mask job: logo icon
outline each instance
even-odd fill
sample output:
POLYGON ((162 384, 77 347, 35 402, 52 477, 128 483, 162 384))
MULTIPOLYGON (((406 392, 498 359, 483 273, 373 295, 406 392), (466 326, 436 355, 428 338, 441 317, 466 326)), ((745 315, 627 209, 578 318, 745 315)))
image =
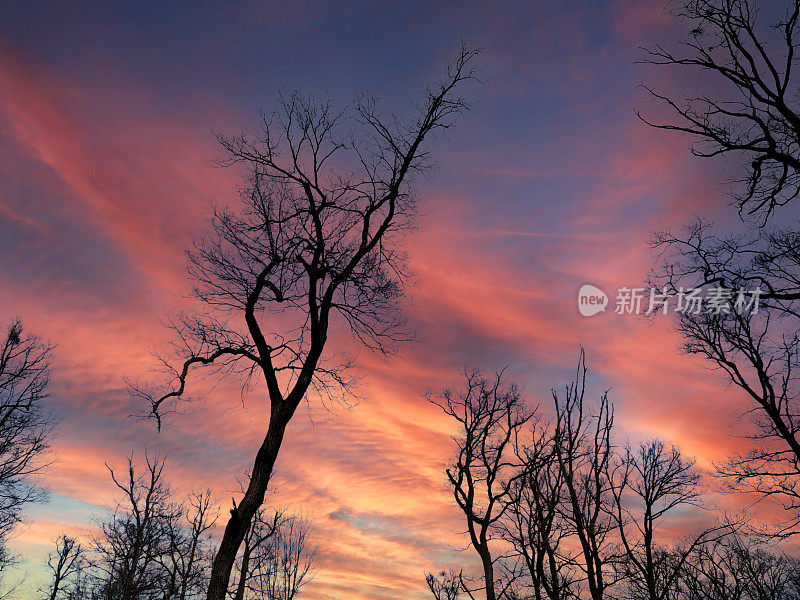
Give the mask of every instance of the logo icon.
POLYGON ((579 311, 584 317, 589 317, 605 311, 608 304, 608 297, 601 289, 589 284, 584 284, 580 289, 578 293, 578 305, 579 311))

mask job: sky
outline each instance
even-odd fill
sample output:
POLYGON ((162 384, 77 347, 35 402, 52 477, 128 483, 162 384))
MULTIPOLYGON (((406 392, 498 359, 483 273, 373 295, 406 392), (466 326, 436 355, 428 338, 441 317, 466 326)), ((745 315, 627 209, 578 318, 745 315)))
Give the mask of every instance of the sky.
MULTIPOLYGON (((0 321, 20 315, 28 328, 57 346, 50 400, 61 421, 44 484, 52 491, 50 503, 33 507, 13 544, 26 560, 27 590, 42 582, 41 562, 60 531, 88 534, 115 499, 105 465, 120 466, 131 451, 140 457, 146 447, 166 455, 170 482, 182 492, 211 486, 225 512, 265 430, 265 391, 258 387, 243 397, 236 381, 197 384, 197 399, 156 433, 154 423, 129 417, 143 408, 125 392, 124 378, 147 377, 153 355, 168 339, 163 316, 186 305, 185 249, 206 230, 209 201, 234 199, 238 174, 213 164, 221 155, 214 132, 234 134, 257 125, 259 110, 271 108, 279 90, 310 89, 346 102, 365 89, 401 113, 440 72, 463 38, 483 45, 484 83, 469 90, 475 106, 456 128, 430 146, 437 168, 419 182, 420 227, 405 240, 415 278, 403 310, 421 338, 387 359, 359 350, 362 400, 353 406, 322 407, 312 398, 289 427, 268 501, 313 516, 324 562, 303 595, 310 600, 424 598, 425 572, 477 565, 463 535, 464 525, 445 487, 444 465, 453 452, 451 423, 423 395, 459 384, 462 368, 501 369, 520 384, 530 404, 548 404, 550 389, 571 380, 581 344, 585 349, 593 394, 608 389, 616 407, 619 440, 659 437, 677 444, 704 469, 738 446, 736 421, 746 400, 703 364, 681 354, 669 318, 644 319, 607 312, 588 318, 577 312, 576 291, 587 282, 607 291, 641 285, 654 257, 645 244, 656 227, 681 225, 699 213, 729 221, 723 165, 690 157, 682 136, 650 129, 637 118, 636 109, 653 110, 638 84, 657 81, 663 90, 683 83, 673 75, 635 64, 643 46, 674 39, 681 28, 663 10, 663 2, 611 2, 438 3, 233 3, 5 2, 0 7, 0 321)), ((340 339, 342 351, 358 352, 356 344, 340 339)))

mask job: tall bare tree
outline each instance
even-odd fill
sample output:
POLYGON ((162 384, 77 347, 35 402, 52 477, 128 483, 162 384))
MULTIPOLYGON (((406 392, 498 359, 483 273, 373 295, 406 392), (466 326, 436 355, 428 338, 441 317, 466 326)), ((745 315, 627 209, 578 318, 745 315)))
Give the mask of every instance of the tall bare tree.
POLYGON ((167 574, 167 589, 164 597, 179 600, 195 599, 202 596, 207 585, 212 551, 211 532, 219 515, 214 511, 212 494, 210 490, 200 492, 192 492, 184 504, 179 506, 180 518, 167 519, 164 525, 169 545, 165 556, 161 557, 159 561, 167 574))
POLYGON ((53 346, 34 335, 27 333, 20 320, 13 320, 0 342, 0 571, 13 560, 6 546, 9 535, 20 520, 23 507, 28 503, 41 500, 47 495, 32 478, 43 471, 48 464, 46 453, 56 421, 55 417, 45 404, 48 395, 47 388, 50 380, 53 346))
POLYGON ((521 444, 516 451, 522 462, 522 474, 515 482, 508 500, 508 509, 502 523, 503 536, 512 546, 526 566, 534 599, 563 600, 574 597, 572 589, 576 583, 574 571, 575 557, 567 539, 572 531, 563 516, 562 505, 565 496, 564 479, 557 459, 552 428, 534 418, 529 427, 530 435, 520 436, 521 444))
POLYGON ((277 600, 293 600, 314 576, 318 557, 317 547, 313 540, 313 532, 310 520, 306 517, 295 514, 281 520, 275 535, 269 538, 256 559, 252 564, 250 588, 254 591, 253 599, 268 597, 277 600))
POLYGON ((224 600, 237 553, 257 509, 261 506, 287 426, 310 389, 325 395, 336 395, 349 381, 343 370, 347 363, 335 362, 323 354, 334 320, 338 317, 364 346, 386 352, 407 335, 397 308, 405 277, 404 256, 398 245, 402 233, 413 224, 414 210, 413 178, 430 164, 428 145, 431 135, 450 128, 468 106, 460 95, 464 82, 476 79, 473 64, 477 51, 464 46, 439 83, 429 88, 410 121, 381 116, 377 99, 367 96, 340 110, 329 103, 295 94, 283 98, 278 111, 264 117, 260 131, 251 135, 218 138, 227 154, 222 164, 243 166, 248 173, 241 186, 241 210, 215 209, 211 235, 198 242, 189 256, 189 272, 195 283, 195 297, 209 309, 205 314, 178 318, 175 323, 182 362, 172 370, 173 384, 160 391, 133 385, 132 392, 147 399, 158 424, 171 403, 184 395, 190 371, 195 367, 210 366, 224 372, 239 370, 264 378, 270 417, 264 438, 256 453, 246 492, 231 511, 212 569, 207 600, 224 600))
POLYGON ((581 349, 576 379, 565 387, 563 394, 553 390, 553 397, 556 415, 554 446, 565 492, 562 513, 577 541, 579 552, 578 564, 592 600, 601 600, 606 597, 608 588, 616 582, 613 568, 619 557, 613 547, 615 524, 612 517, 613 495, 609 473, 615 451, 612 438, 613 422, 613 411, 606 393, 602 394, 593 414, 585 401, 586 368, 584 351, 581 349))
POLYGON ((110 520, 101 523, 98 535, 92 542, 94 558, 92 562, 97 572, 97 586, 100 596, 109 600, 159 600, 169 583, 167 575, 160 560, 169 552, 170 544, 168 522, 178 520, 181 513, 172 500, 172 493, 163 476, 164 460, 145 454, 144 474, 137 474, 133 456, 128 457, 125 472, 122 476, 107 465, 111 478, 121 497, 110 520))
POLYGON ((754 429, 749 434, 754 441, 750 449, 734 455, 720 467, 720 472, 735 486, 781 502, 786 511, 782 531, 788 534, 796 533, 800 524, 800 393, 797 380, 800 321, 798 285, 800 281, 800 237, 792 231, 759 232, 751 239, 717 233, 709 223, 699 220, 677 236, 665 231, 658 234, 653 243, 662 253, 662 265, 655 270, 651 284, 678 296, 688 289, 725 290, 727 294, 716 309, 678 314, 677 326, 684 339, 683 349, 710 362, 753 402, 757 410, 752 412, 754 429), (755 300, 752 290, 763 290, 755 300))
POLYGON ((459 391, 446 390, 440 396, 429 399, 457 422, 458 428, 453 438, 457 449, 456 459, 445 471, 456 503, 464 514, 471 543, 481 561, 486 600, 496 600, 505 597, 516 577, 508 573, 501 579, 494 569, 500 556, 494 555, 491 542, 507 509, 515 482, 519 477, 519 462, 513 451, 521 428, 532 416, 514 384, 503 386, 502 373, 497 373, 493 380, 488 380, 477 371, 465 371, 466 387, 459 391))
POLYGON ((780 3, 762 3, 755 0, 690 0, 670 4, 668 10, 684 20, 689 31, 675 50, 661 45, 648 51, 642 62, 651 64, 672 66, 691 71, 705 88, 705 92, 665 95, 648 88, 653 96, 666 104, 677 118, 674 122, 658 123, 649 118, 645 121, 657 127, 689 133, 697 143, 691 150, 695 155, 705 157, 728 155, 740 164, 745 175, 735 178, 743 184, 736 194, 740 212, 761 215, 765 221, 776 208, 796 199, 800 192, 800 156, 797 149, 800 136, 800 111, 798 105, 798 87, 792 72, 796 62, 797 26, 800 4, 797 0, 780 3))
POLYGON ((238 579, 233 587, 235 591, 231 594, 233 600, 244 600, 252 574, 251 562, 254 553, 258 552, 266 543, 268 539, 276 534, 279 523, 283 516, 282 512, 276 511, 270 519, 265 518, 265 511, 263 507, 258 510, 249 527, 242 544, 241 553, 236 571, 238 579))

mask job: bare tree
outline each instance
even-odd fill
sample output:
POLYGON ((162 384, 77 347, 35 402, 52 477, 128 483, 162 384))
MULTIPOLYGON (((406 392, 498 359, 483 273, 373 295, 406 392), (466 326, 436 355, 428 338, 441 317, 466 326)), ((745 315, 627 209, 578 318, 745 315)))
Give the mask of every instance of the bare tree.
POLYGON ((800 519, 800 411, 800 390, 797 379, 800 309, 800 237, 792 231, 758 232, 751 239, 717 234, 710 224, 701 220, 691 225, 679 236, 662 230, 652 244, 662 252, 662 263, 651 278, 652 284, 678 296, 690 289, 711 291, 724 290, 727 296, 712 310, 682 312, 678 317, 677 327, 684 339, 683 349, 710 362, 752 401, 757 410, 751 412, 755 429, 748 434, 754 441, 750 450, 736 454, 718 469, 735 487, 754 492, 781 503, 787 512, 781 533, 796 534, 800 519))
POLYGON ((47 493, 33 481, 32 477, 42 472, 48 464, 46 453, 56 420, 44 403, 48 396, 47 389, 50 379, 53 346, 47 342, 26 332, 20 320, 13 320, 0 346, 0 571, 14 560, 6 548, 8 537, 21 518, 21 511, 26 504, 44 499, 47 493))
POLYGON ((462 573, 440 571, 437 576, 430 572, 426 576, 426 582, 434 600, 458 600, 462 589, 462 573))
POLYGON ((210 531, 216 523, 218 515, 212 508, 212 495, 210 489, 202 492, 191 492, 186 504, 179 507, 183 519, 169 519, 164 523, 169 542, 169 550, 160 561, 167 574, 168 585, 165 596, 179 600, 198 598, 203 595, 207 586, 212 550, 210 531))
POLYGON ((679 15, 689 20, 693 31, 682 46, 689 54, 677 54, 658 47, 644 61, 694 69, 726 83, 728 88, 714 89, 715 96, 701 95, 681 103, 659 95, 679 116, 679 123, 659 126, 687 132, 704 143, 696 155, 739 154, 743 159, 745 189, 738 197, 740 212, 761 213, 760 227, 746 226, 744 230, 721 235, 705 220, 697 220, 676 235, 666 229, 655 234, 652 245, 661 252, 661 262, 650 277, 651 284, 681 300, 690 292, 714 292, 718 301, 712 310, 681 312, 677 326, 684 339, 684 351, 708 360, 754 403, 753 448, 733 457, 718 469, 735 488, 752 491, 782 503, 787 515, 779 534, 795 534, 800 526, 800 452, 798 421, 797 352, 800 339, 800 236, 794 227, 770 230, 765 228, 775 208, 796 199, 800 188, 798 134, 797 87, 790 77, 795 60, 796 28, 800 2, 788 2, 769 28, 761 5, 745 0, 692 1, 681 4, 679 15), (754 306, 747 298, 748 291, 759 297, 754 306))
POLYGON ((535 598, 562 599, 578 597, 579 584, 584 581, 593 600, 601 600, 618 580, 619 551, 615 547, 614 488, 610 475, 615 453, 612 439, 613 413, 605 393, 601 397, 594 415, 584 403, 586 368, 582 350, 576 380, 567 386, 563 396, 553 389, 556 419, 552 428, 538 423, 529 430, 525 427, 535 414, 526 409, 515 386, 501 387, 501 373, 490 383, 477 372, 466 372, 467 384, 462 392, 446 391, 441 398, 431 399, 460 425, 454 438, 459 453, 447 474, 457 504, 466 517, 471 543, 481 559, 487 599, 521 597, 518 566, 507 559, 520 559, 525 565, 535 598), (500 534, 514 549, 509 556, 492 549, 490 542, 500 534), (501 579, 494 571, 498 563, 507 571, 501 579))
POLYGON ((263 511, 259 511, 246 537, 239 565, 239 580, 232 595, 233 600, 257 600, 268 597, 272 600, 293 600, 299 593, 304 585, 313 578, 317 554, 317 548, 313 541, 312 527, 309 519, 296 514, 284 517, 282 511, 276 512, 271 519, 264 519, 263 511))
POLYGON ((172 493, 163 477, 164 461, 156 456, 152 457, 145 453, 144 474, 137 474, 133 458, 129 456, 125 476, 121 477, 107 464, 112 481, 121 493, 121 498, 111 519, 101 524, 99 534, 93 541, 94 566, 98 573, 98 586, 101 597, 116 600, 135 600, 160 599, 169 581, 161 560, 170 550, 168 523, 179 518, 180 512, 172 501, 172 493))
POLYGON ((561 474, 565 495, 562 513, 578 543, 579 555, 577 566, 581 570, 592 600, 602 600, 606 595, 607 589, 616 582, 612 569, 618 558, 612 542, 615 525, 612 516, 613 495, 609 472, 614 453, 612 437, 613 411, 606 392, 601 395, 595 414, 590 413, 590 407, 584 402, 586 374, 585 355, 581 349, 576 379, 565 387, 563 396, 553 389, 553 397, 556 415, 554 442, 555 454, 561 474))
POLYGON ((798 564, 796 559, 764 548, 753 538, 738 533, 701 547, 684 563, 677 598, 681 600, 797 600, 800 596, 798 584, 798 564))
POLYGON ((687 132, 698 142, 691 150, 695 155, 705 157, 728 155, 739 160, 746 175, 738 179, 743 185, 737 196, 740 213, 761 213, 765 221, 775 209, 795 199, 800 193, 800 157, 797 150, 800 137, 800 112, 797 105, 798 87, 792 72, 796 59, 797 29, 800 1, 790 0, 778 9, 778 3, 764 5, 756 0, 689 0, 670 5, 671 11, 687 23, 689 33, 673 51, 661 45, 649 50, 641 62, 659 65, 670 65, 693 72, 714 91, 681 98, 671 97, 647 88, 655 98, 665 103, 678 119, 672 123, 649 123, 661 128, 687 132))
POLYGON ((276 511, 270 519, 266 519, 263 507, 258 510, 249 527, 242 544, 241 553, 236 571, 239 578, 234 587, 235 591, 232 595, 233 600, 244 600, 252 573, 251 561, 253 553, 258 551, 267 541, 271 537, 276 534, 280 520, 283 516, 282 512, 276 511))
POLYGON ((564 499, 564 479, 556 455, 552 430, 549 426, 534 419, 531 423, 529 441, 526 435, 520 447, 516 451, 523 464, 521 476, 516 480, 509 496, 507 512, 502 524, 503 537, 510 543, 527 568, 534 599, 565 600, 573 597, 574 571, 575 557, 566 540, 571 531, 562 514, 562 503, 564 499))
POLYGON ((254 569, 255 579, 259 582, 261 598, 265 596, 279 600, 292 600, 313 577, 315 573, 315 564, 318 559, 318 549, 313 540, 313 530, 309 518, 298 515, 292 515, 282 521, 276 535, 268 540, 267 546, 270 550, 267 560, 258 561, 254 569))
POLYGON ((132 456, 127 459, 126 474, 121 476, 108 466, 111 478, 121 495, 112 517, 101 523, 99 531, 93 540, 90 557, 93 594, 99 599, 112 600, 193 600, 204 595, 207 584, 211 547, 208 533, 215 521, 211 508, 210 492, 192 493, 187 504, 177 501, 164 476, 165 460, 145 453, 144 473, 138 473, 132 456))
POLYGON ((445 390, 441 397, 430 397, 430 401, 438 406, 458 423, 458 430, 453 439, 457 448, 457 455, 453 464, 445 470, 456 503, 465 515, 471 544, 481 560, 486 600, 503 598, 516 576, 508 573, 500 582, 495 567, 499 557, 493 555, 491 545, 493 535, 505 513, 516 480, 519 476, 519 464, 514 452, 516 438, 521 428, 531 417, 515 385, 503 386, 501 372, 490 382, 477 371, 465 371, 466 385, 462 391, 445 390))
POLYGON ((228 155, 221 163, 242 166, 248 171, 241 187, 242 210, 215 209, 212 221, 212 235, 198 242, 189 256, 189 272, 195 283, 195 297, 209 308, 207 314, 181 317, 174 322, 182 361, 178 368, 167 367, 173 378, 172 386, 160 391, 132 385, 132 392, 145 398, 159 424, 170 403, 183 396, 192 367, 210 366, 223 373, 243 372, 264 378, 270 415, 266 434, 255 458, 246 492, 231 513, 212 568, 208 600, 224 600, 237 553, 257 509, 261 506, 288 423, 311 388, 325 396, 336 395, 351 382, 343 370, 347 363, 332 361, 323 354, 334 319, 341 318, 356 339, 368 347, 389 353, 396 342, 407 338, 397 306, 405 278, 404 256, 397 245, 403 232, 414 223, 413 177, 429 166, 427 144, 432 134, 448 129, 469 106, 459 95, 464 82, 476 79, 473 64, 477 51, 464 46, 439 84, 429 88, 411 121, 381 117, 377 99, 365 95, 345 109, 336 109, 330 103, 294 94, 283 98, 279 111, 265 116, 258 134, 218 138, 228 155))
POLYGON ((75 584, 81 584, 78 580, 86 565, 85 550, 81 544, 73 537, 62 533, 55 541, 55 548, 48 556, 45 564, 52 575, 52 582, 50 588, 43 597, 49 598, 49 600, 56 600, 69 597, 75 590, 75 584))
POLYGON ((636 452, 628 448, 625 456, 612 475, 615 515, 622 546, 625 552, 625 567, 633 598, 644 600, 667 600, 674 595, 685 562, 698 548, 727 534, 730 530, 728 525, 713 525, 693 534, 681 545, 669 548, 664 540, 659 540, 658 529, 662 521, 677 509, 698 506, 701 494, 700 475, 695 469, 693 460, 685 459, 674 445, 668 449, 659 439, 640 444, 636 452))

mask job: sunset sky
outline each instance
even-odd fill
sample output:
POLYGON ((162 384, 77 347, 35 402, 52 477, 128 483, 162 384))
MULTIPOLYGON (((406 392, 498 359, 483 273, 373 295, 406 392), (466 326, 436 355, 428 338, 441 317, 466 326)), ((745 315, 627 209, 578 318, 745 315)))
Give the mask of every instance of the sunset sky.
MULTIPOLYGON (((674 442, 706 468, 741 442, 732 428, 746 400, 696 360, 682 355, 667 317, 648 320, 608 312, 587 319, 577 312, 576 294, 588 282, 613 295, 618 287, 641 285, 653 258, 645 242, 660 225, 680 225, 698 214, 731 220, 722 165, 690 157, 685 137, 647 128, 634 111, 652 109, 637 84, 646 81, 674 87, 670 74, 635 64, 640 47, 675 38, 680 28, 663 10, 664 2, 437 3, 116 3, 5 2, 0 8, 0 321, 20 315, 29 329, 57 345, 51 401, 61 419, 45 484, 52 492, 50 503, 32 508, 13 546, 26 557, 30 588, 41 583, 41 562, 60 531, 87 533, 115 498, 105 465, 120 465, 132 450, 140 457, 145 446, 168 455, 169 478, 179 491, 212 487, 226 513, 240 473, 247 469, 266 428, 264 390, 258 387, 242 399, 235 381, 220 385, 167 421, 159 435, 153 422, 128 417, 143 408, 126 394, 123 378, 147 376, 151 354, 167 341, 163 315, 184 305, 187 286, 183 251, 205 231, 209 201, 234 199, 237 174, 211 163, 221 155, 213 133, 236 133, 256 125, 260 108, 271 108, 279 89, 318 90, 344 102, 366 89, 400 112, 438 75, 462 38, 484 44, 485 83, 470 90, 476 106, 453 131, 430 146, 438 167, 419 183, 420 229, 407 238, 415 278, 404 310, 421 339, 387 360, 360 350, 361 401, 355 406, 322 408, 312 399, 291 424, 268 501, 312 514, 325 563, 304 594, 309 600, 422 599, 426 571, 477 565, 464 537, 462 521, 444 485, 443 465, 452 453, 451 425, 423 393, 459 384, 459 370, 468 365, 491 371, 508 365, 508 377, 519 382, 531 404, 549 402, 550 389, 568 382, 583 344, 595 394, 607 389, 616 405, 619 441, 659 437, 674 442)), ((194 389, 196 397, 213 382, 202 379, 194 389)))

